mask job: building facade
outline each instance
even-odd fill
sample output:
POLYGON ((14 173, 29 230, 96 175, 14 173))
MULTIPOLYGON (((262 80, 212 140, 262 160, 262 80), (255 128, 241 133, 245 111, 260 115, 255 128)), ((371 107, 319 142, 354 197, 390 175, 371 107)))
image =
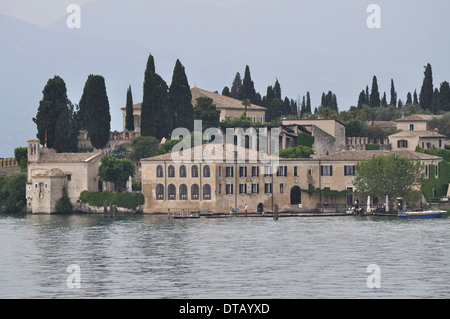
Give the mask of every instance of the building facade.
POLYGON ((52 213, 56 211, 55 206, 56 202, 66 194, 74 205, 76 204, 81 192, 85 190, 90 191, 98 191, 102 186, 98 179, 98 172, 100 164, 101 153, 58 153, 45 147, 41 148, 39 140, 30 140, 28 143, 28 178, 26 186, 27 212, 36 213, 52 213))
MULTIPOLYGON (((271 163, 240 161, 238 159, 217 161, 217 157, 213 160, 206 158, 196 161, 177 163, 172 159, 171 153, 142 160, 142 191, 146 200, 143 213, 160 213, 203 210, 214 213, 226 212, 230 209, 242 211, 246 205, 249 212, 273 211, 277 204, 279 211, 322 211, 345 211, 355 201, 353 181, 356 162, 380 155, 396 154, 415 161, 421 161, 425 167, 439 163, 442 159, 436 156, 408 151, 345 151, 338 153, 313 159, 291 159, 273 158, 271 163)), ((192 148, 192 153, 197 152, 192 148)))

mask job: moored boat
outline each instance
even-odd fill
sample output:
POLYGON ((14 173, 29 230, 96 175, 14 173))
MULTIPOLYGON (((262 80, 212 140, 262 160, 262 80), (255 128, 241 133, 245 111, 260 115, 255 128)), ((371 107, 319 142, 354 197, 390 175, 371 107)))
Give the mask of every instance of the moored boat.
POLYGON ((430 209, 432 210, 423 211, 403 212, 402 211, 399 215, 399 217, 420 218, 437 218, 442 217, 445 212, 445 211, 434 209, 430 209))

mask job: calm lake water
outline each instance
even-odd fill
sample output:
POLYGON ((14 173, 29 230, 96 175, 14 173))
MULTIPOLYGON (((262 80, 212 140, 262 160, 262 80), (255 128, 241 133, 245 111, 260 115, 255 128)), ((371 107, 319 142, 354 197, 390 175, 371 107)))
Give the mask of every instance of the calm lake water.
POLYGON ((117 216, 111 221, 100 215, 18 215, 0 215, 0 298, 239 298, 439 298, 450 298, 450 219, 410 220, 385 217, 299 217, 280 218, 277 222, 270 218, 235 217, 231 218, 169 219, 165 216, 117 216), (69 288, 67 266, 76 264, 80 268, 80 288, 69 288), (368 288, 368 278, 376 273, 368 272, 368 265, 378 265, 380 288, 368 288))

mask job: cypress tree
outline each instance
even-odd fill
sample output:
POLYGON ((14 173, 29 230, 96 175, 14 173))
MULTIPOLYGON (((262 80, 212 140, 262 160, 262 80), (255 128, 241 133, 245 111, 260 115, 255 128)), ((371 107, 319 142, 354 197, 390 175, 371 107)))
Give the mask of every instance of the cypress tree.
POLYGON ((177 58, 173 73, 172 81, 169 90, 168 97, 170 113, 173 118, 173 127, 176 128, 181 127, 186 128, 192 131, 194 127, 194 117, 191 92, 185 72, 185 68, 177 58))
POLYGON ((76 141, 77 129, 76 122, 72 105, 67 96, 67 90, 64 80, 58 76, 53 77, 55 78, 49 79, 43 91, 43 97, 39 104, 37 115, 32 121, 36 123, 37 129, 37 137, 42 145, 47 144, 47 148, 53 148, 60 152, 70 151, 74 149, 73 144, 76 148, 76 141))
POLYGON ((363 105, 363 104, 367 104, 366 101, 366 95, 364 90, 362 90, 359 95, 357 106, 358 109, 361 109, 363 105))
POLYGON ((412 104, 412 96, 410 92, 408 92, 407 96, 406 105, 411 104, 412 104))
POLYGON ((415 104, 419 104, 418 99, 417 91, 415 88, 413 96, 413 103, 415 104))
POLYGON ((273 98, 279 98, 277 99, 282 100, 281 95, 281 87, 279 82, 277 78, 274 86, 274 91, 275 97, 273 98))
POLYGON ((94 75, 90 74, 85 84, 82 97, 80 101, 80 110, 83 105, 83 113, 85 126, 90 138, 93 148, 101 149, 106 145, 109 140, 110 134, 110 122, 111 120, 109 103, 106 91, 105 81, 103 77, 99 75, 94 75))
POLYGON ((244 77, 242 85, 242 100, 249 99, 251 103, 255 104, 257 101, 256 96, 256 92, 254 87, 254 83, 251 78, 249 66, 247 65, 245 69, 244 77))
POLYGON ((370 105, 370 98, 368 85, 366 85, 365 96, 365 100, 367 105, 370 105))
POLYGON ((311 104, 310 93, 308 90, 307 94, 306 107, 306 113, 312 113, 311 108, 311 104))
POLYGON ((391 88, 390 95, 391 93, 390 101, 390 105, 393 105, 395 108, 397 105, 397 94, 395 90, 394 83, 393 79, 391 79, 391 88))
POLYGON ((228 86, 225 86, 223 90, 222 91, 222 95, 225 96, 230 97, 230 90, 228 86))
POLYGON ((370 104, 368 104, 372 107, 379 107, 381 103, 380 99, 380 95, 378 89, 377 79, 376 76, 373 76, 372 87, 370 97, 370 104))
POLYGON ((381 102, 381 106, 386 107, 388 105, 387 102, 386 92, 384 92, 381 102))
POLYGON ((431 110, 433 114, 437 114, 439 112, 440 108, 440 102, 441 98, 440 97, 440 93, 438 88, 435 88, 433 94, 431 106, 431 110))
POLYGON ((433 86, 432 69, 430 64, 428 63, 425 67, 423 84, 421 90, 419 98, 420 98, 420 106, 425 110, 431 110, 431 106, 433 97, 433 86))
POLYGON ((440 100, 440 111, 449 112, 450 110, 450 86, 449 82, 445 81, 441 83, 440 88, 439 94, 440 100))
POLYGON ((236 99, 241 100, 242 98, 242 82, 241 77, 239 72, 237 72, 233 81, 230 94, 231 97, 236 99))
POLYGON ((143 93, 143 98, 141 106, 141 136, 156 136, 156 106, 154 103, 152 93, 152 76, 155 72, 154 57, 150 54, 148 59, 144 76, 143 93))
POLYGON ((126 107, 125 130, 134 131, 134 122, 133 105, 133 101, 131 87, 130 84, 127 90, 126 107))

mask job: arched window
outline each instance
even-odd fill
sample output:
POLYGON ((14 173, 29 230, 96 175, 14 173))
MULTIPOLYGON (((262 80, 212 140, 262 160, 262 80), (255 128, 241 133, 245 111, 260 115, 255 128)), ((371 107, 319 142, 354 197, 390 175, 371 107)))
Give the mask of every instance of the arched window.
POLYGON ((163 169, 162 165, 158 165, 156 169, 156 176, 159 177, 163 177, 163 169))
POLYGON ((175 177, 175 169, 173 165, 170 165, 168 168, 168 177, 175 177))
POLYGON ((187 200, 187 186, 185 184, 181 184, 179 187, 179 192, 180 200, 187 200))
POLYGON ((191 187, 191 200, 199 200, 199 185, 197 184, 193 184, 191 187))
POLYGON ((170 184, 168 187, 168 199, 171 200, 175 200, 176 198, 176 188, 174 184, 170 184))
POLYGON ((207 165, 206 164, 203 168, 203 177, 210 177, 210 167, 207 165))
POLYGON ((179 169, 179 176, 182 177, 186 177, 186 169, 185 165, 181 165, 179 169))
POLYGON ((198 177, 198 167, 197 165, 193 165, 191 168, 191 177, 198 177))
POLYGON ((211 198, 211 186, 209 184, 205 184, 203 187, 203 199, 206 200, 210 200, 211 198))
POLYGON ((156 199, 159 200, 164 200, 164 185, 160 184, 159 183, 156 187, 156 199))

